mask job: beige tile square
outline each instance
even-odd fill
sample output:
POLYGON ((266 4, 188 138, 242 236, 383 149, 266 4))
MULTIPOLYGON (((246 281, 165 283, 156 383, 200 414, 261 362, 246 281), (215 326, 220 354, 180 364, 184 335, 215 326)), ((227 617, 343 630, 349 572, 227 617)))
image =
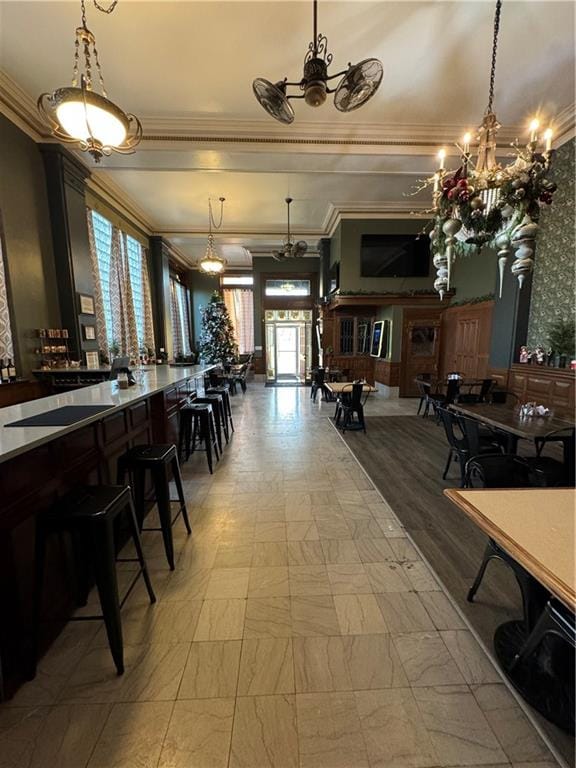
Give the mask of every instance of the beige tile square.
POLYGON ((512 695, 503 684, 492 684, 488 685, 472 686, 473 694, 510 761, 514 763, 521 762, 527 762, 531 763, 553 761, 553 757, 534 727, 529 721, 512 695))
POLYGON ((353 490, 349 489, 345 490, 344 489, 340 490, 340 489, 335 492, 336 499, 339 503, 344 505, 347 504, 351 504, 364 505, 365 500, 361 492, 357 489, 353 490))
POLYGON ((326 567, 322 565, 314 566, 289 566, 290 591, 290 595, 330 595, 331 591, 327 573, 326 567))
MULTIPOLYGON (((341 503, 342 514, 347 521, 369 521, 373 519, 373 516, 368 506, 364 501, 360 503, 341 503)), ((383 536, 381 530, 377 527, 375 535, 379 537, 383 536)))
POLYGON ((215 599, 204 601, 194 638, 198 642, 203 641, 230 640, 241 639, 243 635, 244 618, 246 606, 246 601, 242 599, 215 599))
POLYGON ((412 590, 412 586, 403 572, 402 566, 394 562, 381 562, 379 563, 366 563, 364 567, 372 586, 372 590, 376 593, 387 592, 407 592, 412 590))
POLYGON ((311 520, 307 521, 293 521, 287 523, 287 541, 315 541, 319 539, 319 533, 316 524, 311 520))
POLYGON ((325 563, 325 558, 321 542, 317 541, 288 541, 288 559, 289 565, 321 565, 325 563))
POLYGON ((296 709, 294 696, 287 695, 242 697, 237 699, 234 721, 234 726, 229 767, 234 768, 298 768, 298 739, 296 725, 296 709))
POLYGON ((396 648, 409 681, 412 686, 426 686, 464 684, 464 679, 438 632, 416 632, 410 634, 396 635, 393 641, 396 648))
POLYGON ((247 599, 246 616, 244 630, 244 637, 249 638, 261 638, 290 637, 292 633, 292 627, 290 607, 290 599, 286 597, 268 597, 268 598, 247 599))
POLYGON ((341 637, 297 637, 293 639, 294 649, 294 660, 296 691, 302 693, 343 690, 351 690, 353 686, 346 662, 345 647, 341 637))
POLYGON ((190 648, 190 643, 129 646, 124 646, 124 660, 125 670, 123 675, 118 676, 108 648, 95 648, 85 652, 82 662, 75 669, 60 696, 63 702, 92 703, 151 701, 171 700, 175 699, 190 648))
POLYGON ((459 631, 453 630, 439 632, 442 638, 460 670, 466 683, 473 684, 499 683, 503 678, 469 631, 463 630, 459 631))
POLYGON ((385 634, 377 634, 373 635, 351 635, 343 638, 346 661, 350 674, 354 690, 387 688, 408 686, 408 682, 398 655, 389 635, 385 634))
POLYGON ((439 765, 428 731, 411 690, 407 688, 391 688, 386 690, 362 691, 355 694, 362 731, 365 739, 371 768, 422 768, 439 765))
POLYGON ((254 542, 279 542, 286 541, 286 522, 258 522, 255 524, 254 537, 254 542))
POLYGON ((236 695, 236 688, 242 643, 239 639, 231 641, 197 642, 192 644, 178 693, 178 699, 207 698, 224 698, 236 695))
POLYGON ((463 620, 451 602, 443 592, 433 591, 435 592, 423 592, 419 593, 419 597, 422 603, 425 607, 437 630, 455 630, 467 628, 463 620))
POLYGON ((205 596, 206 599, 245 598, 248 592, 249 568, 216 568, 212 570, 205 596))
POLYGON ((216 556, 214 563, 214 568, 241 568, 250 567, 252 563, 253 548, 252 544, 237 544, 228 545, 220 544, 217 549, 216 556))
POLYGON ((278 506, 278 507, 258 509, 255 514, 255 520, 256 524, 263 523, 277 522, 286 523, 286 517, 284 509, 278 506))
POLYGON ((316 524, 319 536, 319 538, 323 540, 344 539, 350 539, 351 537, 346 521, 342 516, 333 516, 322 518, 316 516, 316 524))
MULTIPOLYGON (((161 599, 162 603, 167 602, 174 602, 202 600, 205 594, 209 580, 211 571, 209 568, 181 568, 180 561, 175 571, 169 572, 165 587, 162 592, 161 599)), ((153 585, 155 588, 156 580, 154 577, 153 585)))
POLYGON ((191 768, 191 766, 202 766, 202 768, 227 768, 234 713, 234 699, 201 699, 176 702, 157 768, 191 768))
POLYGON ((350 692, 297 694, 296 698, 298 715, 298 735, 300 751, 300 768, 368 768, 368 761, 365 744, 362 735, 354 695, 350 692))
POLYGON ((156 768, 172 712, 173 702, 142 702, 114 704, 109 718, 88 764, 88 768, 156 768))
POLYGON ((110 705, 61 705, 54 707, 5 707, 0 710, 0 765, 5 768, 45 768, 49 765, 59 768, 77 768, 78 764, 85 766, 92 752, 109 714, 110 705))
POLYGON ((347 526, 349 530, 349 537, 354 540, 359 539, 367 539, 378 538, 382 536, 382 532, 377 522, 371 517, 367 518, 361 519, 350 519, 346 521, 347 526))
POLYGON ((311 506, 301 505, 293 501, 292 496, 297 494, 289 494, 286 501, 285 518, 287 522, 306 521, 313 523, 314 519, 311 506))
POLYGON ((422 559, 415 547, 407 538, 389 538, 388 542, 392 550, 394 555, 393 559, 399 562, 414 561, 418 561, 422 559))
POLYGON ((356 544, 360 558, 363 563, 370 563, 392 561, 396 559, 390 545, 389 540, 385 538, 375 538, 373 539, 357 539, 356 544))
POLYGON ((360 563, 360 557, 355 542, 350 539, 325 540, 321 542, 322 548, 325 558, 326 563, 333 564, 360 563))
POLYGON ((251 568, 249 577, 248 594, 249 598, 289 596, 289 579, 287 566, 271 567, 251 568))
POLYGON ((369 634, 387 633, 388 628, 373 594, 345 594, 333 596, 341 634, 346 635, 369 634))
POLYGON ((373 590, 363 565, 358 563, 345 564, 335 565, 331 564, 327 566, 328 577, 332 593, 337 594, 371 593, 373 590))
POLYGON ((419 597, 416 593, 390 593, 377 594, 376 599, 386 623, 392 633, 398 633, 421 632, 431 630, 435 628, 419 597))
POLYGON ((238 696, 252 696, 268 694, 294 693, 294 670, 292 646, 292 640, 288 638, 257 638, 251 639, 245 638, 242 644, 242 652, 238 684, 238 696))
POLYGON ((292 622, 292 636, 336 635, 340 634, 337 616, 334 605, 333 596, 317 596, 299 596, 290 598, 292 622))
POLYGON ((506 757, 477 702, 466 686, 440 686, 428 688, 412 688, 413 692, 432 740, 440 765, 455 765, 459 766, 506 763, 506 757))
POLYGON ((255 542, 254 546, 252 563, 253 567, 267 567, 286 566, 288 562, 287 546, 285 541, 280 542, 255 542))
POLYGON ((404 528, 396 519, 386 518, 378 518, 378 524, 381 530, 381 535, 387 538, 401 538, 407 536, 404 528))
POLYGON ((436 591, 441 591, 441 588, 434 575, 425 563, 421 561, 412 561, 401 564, 404 573, 414 590, 419 592, 436 591))

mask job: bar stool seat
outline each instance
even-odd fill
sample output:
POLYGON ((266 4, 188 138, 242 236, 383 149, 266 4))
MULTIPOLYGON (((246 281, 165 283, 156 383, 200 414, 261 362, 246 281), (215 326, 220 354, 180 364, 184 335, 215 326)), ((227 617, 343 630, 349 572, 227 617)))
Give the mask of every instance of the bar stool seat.
POLYGON ((213 473, 212 451, 218 461, 219 455, 214 416, 212 405, 207 403, 197 403, 193 401, 181 407, 179 414, 180 419, 179 436, 179 453, 185 455, 185 460, 189 459, 190 455, 195 449, 197 440, 203 441, 210 474, 213 473))
POLYGON ((206 395, 218 394, 222 396, 223 400, 223 408, 225 416, 224 421, 229 424, 229 433, 234 432, 234 427, 232 417, 230 395, 228 387, 224 386, 217 386, 206 389, 206 395))
MULTIPOLYGON (((142 549, 131 491, 129 487, 104 486, 82 486, 71 491, 56 502, 52 509, 38 517, 36 531, 35 585, 34 596, 34 672, 36 667, 38 636, 42 599, 46 544, 49 534, 67 531, 82 535, 82 552, 75 551, 77 562, 83 561, 87 552, 90 556, 94 567, 94 574, 103 615, 74 617, 69 620, 104 620, 111 652, 119 676, 124 673, 123 643, 120 611, 140 576, 143 576, 151 604, 156 601, 142 549), (130 531, 136 552, 137 558, 116 558, 114 535, 116 519, 123 513, 127 513, 130 531), (124 596, 119 599, 116 570, 116 562, 139 562, 139 568, 124 596)), ((76 546, 80 540, 76 538, 76 546)))
POLYGON ((229 443, 229 434, 228 423, 224 409, 224 404, 223 395, 214 393, 210 394, 206 393, 203 397, 199 397, 191 398, 191 402, 199 404, 208 404, 212 405, 212 410, 214 418, 216 435, 220 454, 222 454, 222 433, 224 433, 225 442, 229 443))
POLYGON ((147 531, 158 531, 162 533, 166 555, 170 570, 175 569, 172 527, 180 515, 182 515, 188 535, 192 534, 186 506, 176 446, 172 444, 150 444, 134 446, 118 459, 118 484, 123 483, 127 473, 132 476, 136 511, 140 530, 147 531), (143 527, 146 510, 145 488, 146 480, 146 471, 150 471, 154 487, 154 491, 161 527, 143 527), (170 499, 170 469, 176 486, 178 499, 170 499), (176 515, 172 518, 171 502, 180 503, 176 515))

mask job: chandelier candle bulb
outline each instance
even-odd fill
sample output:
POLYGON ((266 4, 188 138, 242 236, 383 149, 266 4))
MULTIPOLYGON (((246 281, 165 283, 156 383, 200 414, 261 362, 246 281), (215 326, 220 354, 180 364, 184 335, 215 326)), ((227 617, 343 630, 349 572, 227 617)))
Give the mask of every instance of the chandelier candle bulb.
POLYGON ((471 134, 468 132, 464 135, 463 139, 463 143, 464 155, 469 156, 470 152, 470 150, 471 134))
POLYGON ((552 144, 553 132, 551 128, 549 128, 544 132, 543 136, 545 140, 545 150, 547 153, 551 151, 552 147, 552 144))
POLYGON ((437 157, 439 161, 439 169, 440 171, 444 170, 444 164, 446 156, 446 150, 444 149, 440 149, 437 155, 437 157))
POLYGON ((530 143, 536 143, 538 138, 537 131, 539 127, 539 123, 538 119, 533 119, 530 124, 529 128, 530 132, 530 143))

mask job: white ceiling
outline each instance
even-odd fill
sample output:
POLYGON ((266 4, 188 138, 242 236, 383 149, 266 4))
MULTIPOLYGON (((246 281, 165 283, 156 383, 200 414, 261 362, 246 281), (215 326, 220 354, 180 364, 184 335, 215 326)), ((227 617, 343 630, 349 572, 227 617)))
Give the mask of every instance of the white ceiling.
MULTIPOLYGON (((88 26, 94 31, 110 99, 142 118, 146 137, 134 155, 105 159, 98 172, 99 182, 126 197, 154 231, 164 233, 187 258, 197 259, 207 227, 207 197, 227 197, 222 243, 228 243, 231 263, 246 263, 244 246, 266 248, 278 245, 285 230, 285 195, 293 196, 292 216, 295 235, 308 237, 311 244, 333 224, 338 213, 389 215, 418 205, 405 197, 417 179, 432 171, 435 146, 458 138, 464 129, 478 125, 486 104, 494 6, 493 2, 365 2, 320 0, 318 29, 328 36, 335 72, 360 59, 375 56, 383 62, 385 73, 381 88, 371 102, 349 116, 338 112, 329 101, 317 111, 296 100, 296 122, 286 127, 268 117, 251 94, 253 77, 299 79, 311 31, 311 2, 144 2, 121 0, 113 14, 104 16, 88 4, 88 26)), ((572 106, 574 98, 574 3, 505 1, 503 5, 495 100, 504 140, 522 134, 529 118, 537 112, 545 122, 572 106)), ((25 2, 0 0, 0 59, 2 71, 23 90, 23 101, 71 81, 74 31, 79 22, 79 2, 25 2)))

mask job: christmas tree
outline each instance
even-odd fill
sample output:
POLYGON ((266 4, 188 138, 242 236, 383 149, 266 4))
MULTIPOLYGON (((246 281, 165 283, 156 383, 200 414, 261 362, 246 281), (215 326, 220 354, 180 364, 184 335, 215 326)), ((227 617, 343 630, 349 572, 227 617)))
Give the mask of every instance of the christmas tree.
POLYGON ((234 329, 228 311, 220 294, 216 290, 212 295, 210 302, 202 311, 202 330, 200 338, 200 353, 204 361, 208 363, 225 365, 237 356, 237 347, 234 337, 234 329))

